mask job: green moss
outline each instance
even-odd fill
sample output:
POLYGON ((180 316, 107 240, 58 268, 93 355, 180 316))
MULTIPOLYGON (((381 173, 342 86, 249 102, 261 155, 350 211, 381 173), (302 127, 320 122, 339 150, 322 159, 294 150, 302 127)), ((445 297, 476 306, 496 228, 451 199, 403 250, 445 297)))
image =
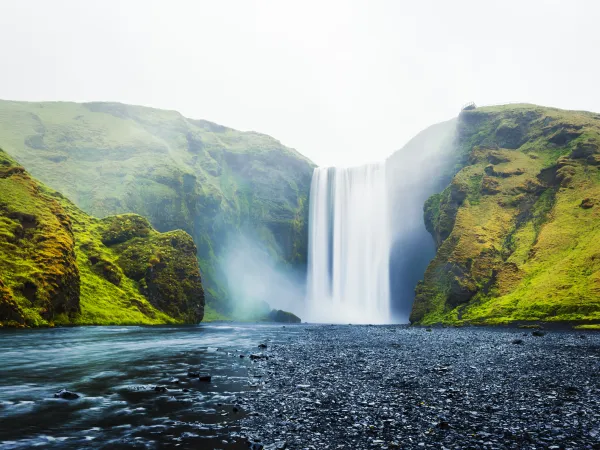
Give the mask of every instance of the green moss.
POLYGON ((582 325, 578 325, 574 327, 575 329, 582 330, 600 330, 600 324, 584 324, 582 325))
POLYGON ((204 300, 196 258, 196 249, 190 236, 181 230, 162 234, 153 230, 144 218, 134 215, 123 215, 99 220, 87 215, 62 196, 40 184, 23 170, 8 170, 19 166, 0 149, 0 237, 0 325, 10 326, 93 325, 116 325, 179 323, 198 323, 202 318, 204 300), (139 276, 130 268, 138 265, 143 267, 139 276))
POLYGON ((425 220, 439 244, 437 255, 428 268, 423 281, 418 287, 411 320, 420 324, 446 323, 499 324, 517 321, 594 321, 600 317, 600 231, 597 226, 600 218, 595 199, 600 199, 600 180, 598 167, 600 116, 590 113, 565 111, 528 105, 510 105, 462 112, 459 121, 458 149, 467 155, 463 166, 447 189, 428 200, 425 206, 425 220), (452 193, 465 192, 464 201, 452 201, 452 193), (583 199, 588 199, 588 209, 581 207, 583 199))
POLYGON ((228 311, 227 284, 219 268, 226 242, 234 234, 248 229, 280 264, 303 266, 306 260, 307 221, 308 213, 307 203, 313 164, 294 150, 286 147, 271 137, 253 132, 242 132, 205 121, 188 119, 176 112, 115 103, 91 103, 81 104, 62 102, 35 103, 0 101, 0 141, 8 152, 18 158, 34 176, 71 199, 86 212, 98 217, 128 213, 135 213, 148 218, 153 227, 162 232, 181 229, 189 233, 198 245, 198 255, 209 302, 220 311, 228 311))

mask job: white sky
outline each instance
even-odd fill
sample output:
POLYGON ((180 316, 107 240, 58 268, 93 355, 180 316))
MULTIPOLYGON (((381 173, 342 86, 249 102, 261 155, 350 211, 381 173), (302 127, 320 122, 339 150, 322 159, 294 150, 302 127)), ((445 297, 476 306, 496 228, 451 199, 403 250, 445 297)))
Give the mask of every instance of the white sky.
POLYGON ((0 0, 0 98, 22 100, 115 101, 177 110, 189 117, 206 119, 235 128, 263 132, 300 151, 320 165, 350 165, 384 158, 426 126, 455 116, 463 104, 472 100, 479 104, 523 101, 566 108, 600 111, 600 34, 598 30, 600 3, 594 0, 545 1, 386 0, 253 1, 249 0, 171 1, 129 0, 118 1, 0 0))

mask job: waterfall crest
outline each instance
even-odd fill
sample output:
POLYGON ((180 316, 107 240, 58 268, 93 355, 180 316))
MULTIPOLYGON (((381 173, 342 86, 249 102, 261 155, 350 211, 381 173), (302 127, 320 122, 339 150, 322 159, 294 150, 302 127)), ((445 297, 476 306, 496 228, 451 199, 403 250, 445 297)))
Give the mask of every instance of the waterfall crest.
POLYGON ((307 320, 313 322, 350 323, 388 323, 390 319, 389 259, 391 241, 390 237, 385 163, 378 163, 350 168, 316 168, 313 174, 310 195, 308 267, 307 320))

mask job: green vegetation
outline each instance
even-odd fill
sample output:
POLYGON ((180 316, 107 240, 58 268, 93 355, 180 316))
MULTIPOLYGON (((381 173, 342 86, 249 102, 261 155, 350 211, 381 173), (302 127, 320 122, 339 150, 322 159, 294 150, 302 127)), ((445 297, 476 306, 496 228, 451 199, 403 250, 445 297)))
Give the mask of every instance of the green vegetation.
POLYGON ((600 314, 600 114, 566 111, 529 105, 511 105, 463 111, 459 117, 456 145, 463 166, 447 188, 427 200, 424 210, 426 225, 438 244, 437 256, 430 264, 422 281, 417 287, 411 322, 423 324, 496 324, 522 321, 599 321, 600 314))
POLYGON ((230 313, 226 275, 221 268, 226 244, 237 234, 244 233, 257 240, 279 264, 303 266, 306 262, 308 197, 313 164, 294 150, 287 148, 271 137, 254 132, 241 132, 206 121, 187 119, 177 112, 113 103, 89 103, 83 104, 56 102, 38 103, 0 101, 0 145, 45 184, 60 191, 87 213, 99 217, 127 213, 136 213, 148 218, 153 227, 162 232, 181 229, 191 234, 198 247, 198 255, 208 302, 221 313, 230 313))
POLYGON ((144 218, 136 215, 120 215, 99 220, 87 215, 60 194, 39 183, 4 152, 0 151, 0 326, 23 326, 197 323, 202 320, 204 299, 196 257, 196 248, 190 236, 181 230, 164 233, 155 232, 144 218))

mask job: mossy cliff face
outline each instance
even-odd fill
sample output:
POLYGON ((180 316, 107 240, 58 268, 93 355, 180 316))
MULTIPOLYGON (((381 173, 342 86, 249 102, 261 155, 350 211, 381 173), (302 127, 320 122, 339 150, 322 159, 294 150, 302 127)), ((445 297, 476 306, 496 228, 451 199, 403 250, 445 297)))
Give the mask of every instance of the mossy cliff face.
POLYGON ((132 324, 197 323, 202 320, 204 297, 196 257, 196 248, 190 236, 181 230, 160 234, 153 230, 146 219, 136 215, 122 215, 99 220, 87 215, 58 193, 47 188, 30 177, 27 172, 0 149, 0 326, 45 326, 55 324, 132 324))
POLYGON ((438 247, 436 256, 428 267, 423 280, 417 287, 411 318, 412 323, 504 323, 523 320, 570 321, 592 321, 600 318, 600 115, 584 112, 573 112, 527 105, 511 105, 463 111, 460 115, 456 142, 457 156, 463 166, 446 189, 428 199, 424 207, 425 222, 438 247))
POLYGON ((0 101, 0 144, 36 177, 49 186, 60 191, 86 212, 98 217, 126 213, 136 213, 148 218, 153 227, 162 232, 183 229, 192 235, 196 243, 208 301, 222 311, 227 309, 227 274, 222 272, 223 250, 240 232, 259 242, 278 264, 301 267, 306 264, 308 200, 313 164, 293 149, 287 148, 271 137, 253 132, 241 132, 206 121, 187 119, 177 112, 113 103, 91 103, 81 104, 61 102, 36 103, 0 101))

